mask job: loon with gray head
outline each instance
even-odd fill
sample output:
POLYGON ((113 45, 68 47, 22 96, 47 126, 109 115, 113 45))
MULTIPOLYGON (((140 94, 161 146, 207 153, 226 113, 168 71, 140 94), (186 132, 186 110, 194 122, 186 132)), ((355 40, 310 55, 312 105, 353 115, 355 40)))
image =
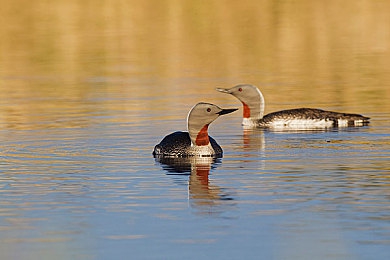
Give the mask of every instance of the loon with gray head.
POLYGON ((249 84, 240 84, 229 89, 217 88, 217 91, 233 95, 243 103, 243 117, 242 126, 247 127, 272 128, 291 129, 312 129, 338 127, 363 126, 368 125, 369 121, 369 118, 358 114, 342 113, 312 108, 301 108, 285 110, 271 113, 264 116, 265 101, 263 95, 257 87, 249 84))
POLYGON ((187 126, 188 132, 182 132, 180 131, 172 133, 163 138, 161 142, 154 147, 153 153, 154 157, 190 157, 194 156, 205 157, 215 157, 217 158, 222 157, 223 153, 222 149, 213 138, 208 135, 208 125, 220 116, 236 111, 237 109, 223 109, 213 104, 201 102, 195 105, 190 111, 187 117, 187 126))

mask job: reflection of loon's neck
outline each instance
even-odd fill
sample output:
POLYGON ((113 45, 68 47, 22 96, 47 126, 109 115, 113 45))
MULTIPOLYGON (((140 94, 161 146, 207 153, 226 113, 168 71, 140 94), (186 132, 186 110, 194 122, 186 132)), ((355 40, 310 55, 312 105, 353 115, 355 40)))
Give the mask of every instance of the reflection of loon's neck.
POLYGON ((211 168, 212 162, 215 161, 211 158, 197 158, 192 160, 191 169, 191 173, 189 181, 189 192, 190 198, 193 204, 193 205, 200 206, 211 205, 215 203, 214 201, 219 200, 219 194, 214 191, 218 190, 216 187, 212 188, 210 186, 209 179, 209 175, 211 168))
POLYGON ((208 207, 214 206, 219 199, 220 201, 220 189, 216 186, 212 186, 209 182, 209 174, 211 167, 203 164, 196 164, 191 171, 189 182, 189 192, 191 203, 192 205, 201 210, 201 212, 208 212, 209 214, 210 208, 208 207))
POLYGON ((243 130, 243 149, 244 153, 242 155, 243 163, 244 161, 247 165, 248 164, 248 158, 253 157, 255 156, 256 160, 250 160, 249 162, 251 162, 255 161, 259 168, 261 169, 265 169, 266 144, 265 140, 264 131, 263 129, 255 128, 249 128, 243 130))
POLYGON ((208 190, 209 181, 208 176, 209 178, 209 174, 211 167, 211 165, 209 164, 196 164, 195 166, 191 166, 194 168, 191 170, 191 174, 195 176, 199 180, 199 184, 203 186, 203 188, 207 188, 208 190))

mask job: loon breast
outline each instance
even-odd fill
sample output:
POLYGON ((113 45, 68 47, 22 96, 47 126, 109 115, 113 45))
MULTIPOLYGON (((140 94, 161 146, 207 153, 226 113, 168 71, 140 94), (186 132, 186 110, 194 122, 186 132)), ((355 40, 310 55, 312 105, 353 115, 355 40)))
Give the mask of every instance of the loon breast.
POLYGON ((297 109, 284 110, 268 114, 259 120, 259 125, 265 127, 273 127, 277 128, 280 127, 303 128, 314 128, 335 127, 358 126, 367 125, 369 118, 358 114, 338 113, 340 112, 327 111, 319 109, 307 108, 299 108, 297 109))
POLYGON ((210 145, 204 146, 192 146, 190 137, 188 132, 177 131, 168 135, 158 144, 154 147, 153 156, 156 157, 189 157, 193 156, 210 157, 215 157, 217 158, 222 157, 223 152, 222 149, 213 138, 209 136, 210 145))

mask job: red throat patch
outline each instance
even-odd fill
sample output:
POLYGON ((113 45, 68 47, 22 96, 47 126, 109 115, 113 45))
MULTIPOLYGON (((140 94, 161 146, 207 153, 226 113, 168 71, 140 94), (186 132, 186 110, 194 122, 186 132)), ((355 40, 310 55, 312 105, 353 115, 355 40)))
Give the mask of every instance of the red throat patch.
POLYGON ((243 117, 246 118, 250 118, 250 109, 248 105, 246 103, 242 102, 243 106, 243 117))
POLYGON ((196 142, 195 140, 196 145, 201 146, 210 144, 209 143, 208 128, 208 124, 207 124, 200 130, 196 138, 196 142))

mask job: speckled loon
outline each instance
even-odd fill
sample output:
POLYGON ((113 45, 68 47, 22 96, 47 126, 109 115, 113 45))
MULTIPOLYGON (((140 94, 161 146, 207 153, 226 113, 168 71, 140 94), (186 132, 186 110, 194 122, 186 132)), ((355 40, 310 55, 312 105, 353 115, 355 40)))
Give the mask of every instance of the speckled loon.
POLYGON ((274 128, 308 129, 338 127, 361 126, 367 125, 369 122, 369 118, 358 114, 342 113, 311 108, 301 108, 285 110, 271 113, 264 116, 265 101, 263 96, 259 89, 255 86, 247 84, 240 84, 229 89, 217 88, 217 91, 233 95, 243 103, 243 117, 242 126, 247 127, 274 128))
POLYGON ((153 153, 154 157, 189 157, 193 156, 208 157, 222 157, 223 151, 222 149, 213 138, 208 135, 208 125, 220 116, 236 111, 237 109, 223 109, 213 104, 201 102, 195 105, 190 111, 187 117, 187 126, 188 132, 184 132, 178 131, 170 134, 163 138, 161 142, 154 147, 153 153))

